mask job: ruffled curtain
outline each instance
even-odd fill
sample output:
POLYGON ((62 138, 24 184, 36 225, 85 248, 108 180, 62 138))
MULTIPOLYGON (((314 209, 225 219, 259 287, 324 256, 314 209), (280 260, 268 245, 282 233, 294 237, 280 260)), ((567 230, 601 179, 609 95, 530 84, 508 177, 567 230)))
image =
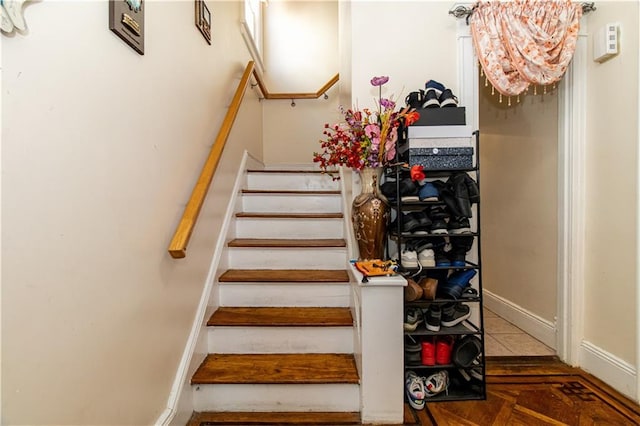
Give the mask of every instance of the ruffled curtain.
POLYGON ((564 74, 574 54, 583 7, 568 0, 539 1, 527 0, 515 0, 508 2, 490 1, 477 3, 470 19, 472 37, 477 56, 487 78, 498 92, 506 96, 518 96, 531 85, 548 85, 559 81, 564 74))

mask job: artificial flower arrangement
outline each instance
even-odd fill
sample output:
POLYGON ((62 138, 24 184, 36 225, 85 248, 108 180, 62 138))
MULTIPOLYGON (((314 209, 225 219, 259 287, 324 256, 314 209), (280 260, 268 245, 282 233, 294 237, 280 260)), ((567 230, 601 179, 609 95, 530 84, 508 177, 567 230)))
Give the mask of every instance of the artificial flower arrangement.
POLYGON ((380 167, 390 163, 395 158, 398 135, 398 128, 402 119, 406 127, 418 120, 419 114, 406 108, 400 111, 395 111, 396 104, 393 99, 381 98, 382 86, 389 81, 389 76, 373 77, 370 85, 379 88, 379 97, 377 101, 377 111, 372 111, 367 108, 361 110, 340 108, 346 121, 332 125, 325 124, 323 133, 327 139, 320 140, 322 152, 314 152, 313 161, 318 163, 322 171, 327 172, 337 166, 345 166, 358 171, 368 167, 380 167))

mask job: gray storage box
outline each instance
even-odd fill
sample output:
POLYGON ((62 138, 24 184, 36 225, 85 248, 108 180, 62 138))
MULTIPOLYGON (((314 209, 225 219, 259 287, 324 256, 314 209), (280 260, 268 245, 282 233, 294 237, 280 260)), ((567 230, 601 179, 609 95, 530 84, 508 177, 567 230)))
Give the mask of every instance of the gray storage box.
POLYGON ((469 169, 473 168, 473 153, 474 149, 471 147, 453 147, 409 148, 409 165, 412 166, 417 164, 423 166, 425 170, 442 170, 465 169, 469 169))

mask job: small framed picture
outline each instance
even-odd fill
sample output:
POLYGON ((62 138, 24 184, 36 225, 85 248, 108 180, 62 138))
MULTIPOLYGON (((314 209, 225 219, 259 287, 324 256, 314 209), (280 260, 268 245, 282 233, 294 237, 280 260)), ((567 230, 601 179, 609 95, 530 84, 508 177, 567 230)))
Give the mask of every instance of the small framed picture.
POLYGON ((136 51, 139 55, 144 55, 144 28, 145 24, 144 13, 146 6, 143 0, 109 0, 109 29, 113 32, 136 51))
POLYGON ((198 28, 209 45, 211 45, 211 14, 209 9, 206 4, 203 0, 195 0, 195 23, 197 28, 198 28))

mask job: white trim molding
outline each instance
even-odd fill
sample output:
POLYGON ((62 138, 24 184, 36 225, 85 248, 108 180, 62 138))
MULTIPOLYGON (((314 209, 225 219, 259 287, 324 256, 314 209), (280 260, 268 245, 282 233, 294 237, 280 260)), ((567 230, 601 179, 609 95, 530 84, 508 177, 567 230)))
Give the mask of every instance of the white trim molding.
POLYGON ((516 304, 485 289, 483 291, 483 299, 485 307, 516 326, 551 348, 556 349, 557 340, 556 333, 556 326, 553 322, 546 320, 516 304))
POLYGON ((586 71, 587 49, 586 22, 583 26, 577 42, 575 54, 562 82, 559 86, 558 187, 558 271, 557 342, 556 349, 559 357, 565 362, 571 365, 578 365, 580 345, 584 335, 584 267, 585 199, 585 150, 586 138, 585 134, 586 112, 586 71))
MULTIPOLYGON (((636 152, 636 192, 636 265, 640 265, 640 148, 636 152)), ((640 268, 636 267, 636 319, 636 369, 640 369, 640 268)), ((638 86, 638 91, 636 95, 638 116, 636 121, 637 127, 637 142, 636 146, 640 146, 640 64, 638 64, 638 73, 637 80, 638 86)), ((636 376, 636 401, 640 401, 640 377, 636 376)), ((638 22, 640 22, 640 7, 638 7, 638 22)), ((638 38, 638 45, 640 45, 640 32, 638 38)))
POLYGON ((606 351, 587 341, 583 341, 580 346, 579 351, 579 362, 581 369, 597 377, 621 393, 637 401, 636 390, 636 383, 637 371, 634 366, 606 351))

